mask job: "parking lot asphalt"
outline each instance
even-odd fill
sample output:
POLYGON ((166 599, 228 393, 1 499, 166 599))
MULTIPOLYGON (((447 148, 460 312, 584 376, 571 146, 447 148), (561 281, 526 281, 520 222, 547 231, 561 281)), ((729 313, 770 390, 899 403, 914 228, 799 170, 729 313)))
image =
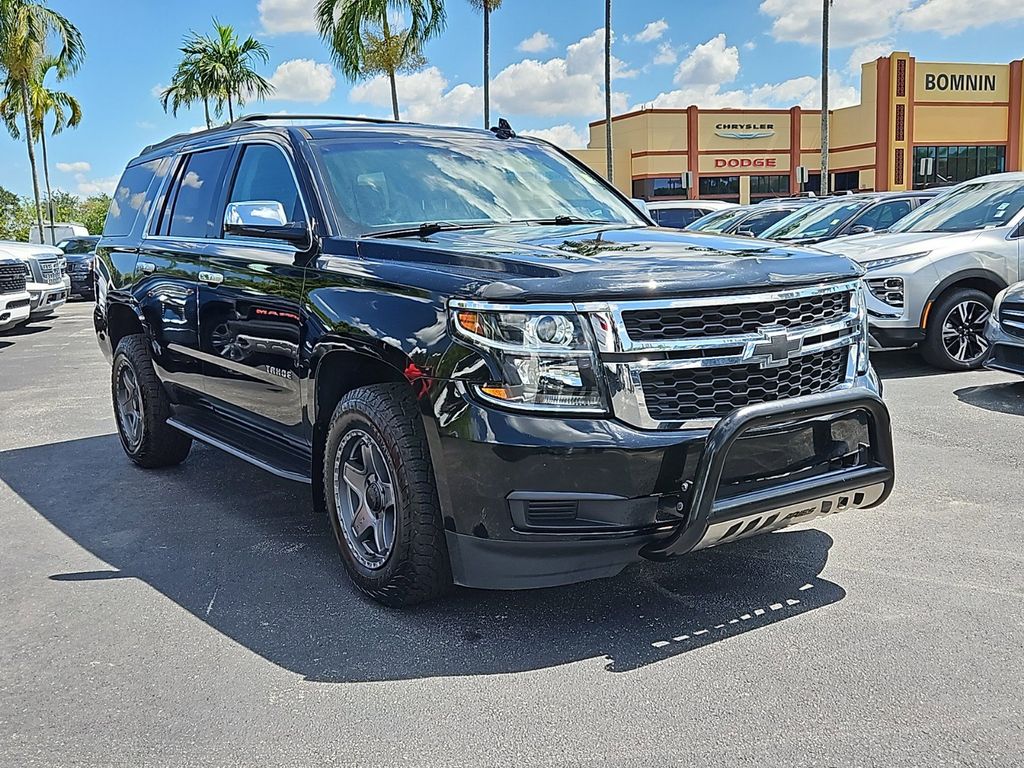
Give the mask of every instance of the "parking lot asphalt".
POLYGON ((54 318, 0 337, 0 766, 278 765, 443 766, 553 765, 1018 766, 1024 764, 1024 528, 1018 484, 1024 451, 1024 381, 998 373, 935 374, 907 352, 875 355, 893 416, 899 475, 895 492, 882 508, 840 516, 662 564, 641 564, 610 580, 528 593, 459 591, 443 602, 405 611, 387 610, 360 597, 347 582, 324 520, 310 514, 309 491, 201 445, 181 468, 147 473, 128 463, 113 432, 107 366, 91 334, 91 304, 73 303, 54 318))

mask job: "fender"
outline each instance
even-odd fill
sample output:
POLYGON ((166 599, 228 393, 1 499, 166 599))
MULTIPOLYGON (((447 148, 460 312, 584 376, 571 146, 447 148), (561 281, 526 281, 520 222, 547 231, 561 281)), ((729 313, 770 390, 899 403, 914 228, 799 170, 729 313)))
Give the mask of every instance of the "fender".
POLYGON ((933 289, 926 302, 921 320, 920 327, 924 328, 928 311, 932 304, 947 290, 956 284, 970 280, 981 280, 996 286, 998 291, 1008 287, 1007 281, 1000 275, 990 270, 976 268, 959 271, 945 278, 933 289))

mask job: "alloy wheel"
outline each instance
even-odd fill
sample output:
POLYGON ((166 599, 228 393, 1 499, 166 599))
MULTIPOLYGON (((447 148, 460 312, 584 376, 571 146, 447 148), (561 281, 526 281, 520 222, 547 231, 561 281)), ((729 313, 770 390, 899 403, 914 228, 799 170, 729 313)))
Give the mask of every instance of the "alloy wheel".
POLYGON ((984 335, 985 326, 990 314, 990 309, 980 301, 973 299, 968 299, 954 305, 944 319, 941 329, 942 344, 950 358, 961 364, 973 364, 987 352, 989 344, 984 335))
POLYGON ((386 453, 371 435, 361 429, 353 429, 344 436, 336 454, 334 470, 334 491, 337 518, 350 552, 366 568, 377 570, 386 563, 394 545, 397 516, 394 487, 394 476, 386 453))
POLYGON ((129 365, 123 365, 118 374, 116 392, 116 406, 122 435, 131 450, 135 450, 141 443, 143 436, 143 405, 140 387, 133 368, 129 365))

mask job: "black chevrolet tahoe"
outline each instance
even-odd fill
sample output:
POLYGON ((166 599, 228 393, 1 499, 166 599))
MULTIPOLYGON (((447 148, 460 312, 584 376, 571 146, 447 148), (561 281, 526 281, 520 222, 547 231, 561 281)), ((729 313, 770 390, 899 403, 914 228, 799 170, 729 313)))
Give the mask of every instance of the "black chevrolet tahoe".
POLYGON ((147 469, 179 464, 196 438, 288 479, 312 485, 313 505, 327 513, 345 567, 359 590, 388 605, 405 605, 438 596, 452 584, 495 589, 543 587, 614 575, 641 558, 659 560, 885 500, 894 479, 889 419, 868 354, 860 268, 842 257, 765 242, 656 228, 624 197, 570 156, 541 140, 518 137, 506 125, 487 131, 346 118, 251 116, 227 126, 151 145, 127 165, 116 191, 97 252, 95 330, 112 367, 112 397, 121 444, 131 460, 147 469))

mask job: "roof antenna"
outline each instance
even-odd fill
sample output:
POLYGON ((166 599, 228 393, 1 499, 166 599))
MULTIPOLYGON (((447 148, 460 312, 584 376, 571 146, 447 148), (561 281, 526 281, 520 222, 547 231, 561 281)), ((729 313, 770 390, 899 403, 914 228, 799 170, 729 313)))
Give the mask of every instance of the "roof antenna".
POLYGON ((509 122, 504 118, 499 118, 497 126, 489 129, 500 139, 516 138, 516 134, 513 130, 509 122))

